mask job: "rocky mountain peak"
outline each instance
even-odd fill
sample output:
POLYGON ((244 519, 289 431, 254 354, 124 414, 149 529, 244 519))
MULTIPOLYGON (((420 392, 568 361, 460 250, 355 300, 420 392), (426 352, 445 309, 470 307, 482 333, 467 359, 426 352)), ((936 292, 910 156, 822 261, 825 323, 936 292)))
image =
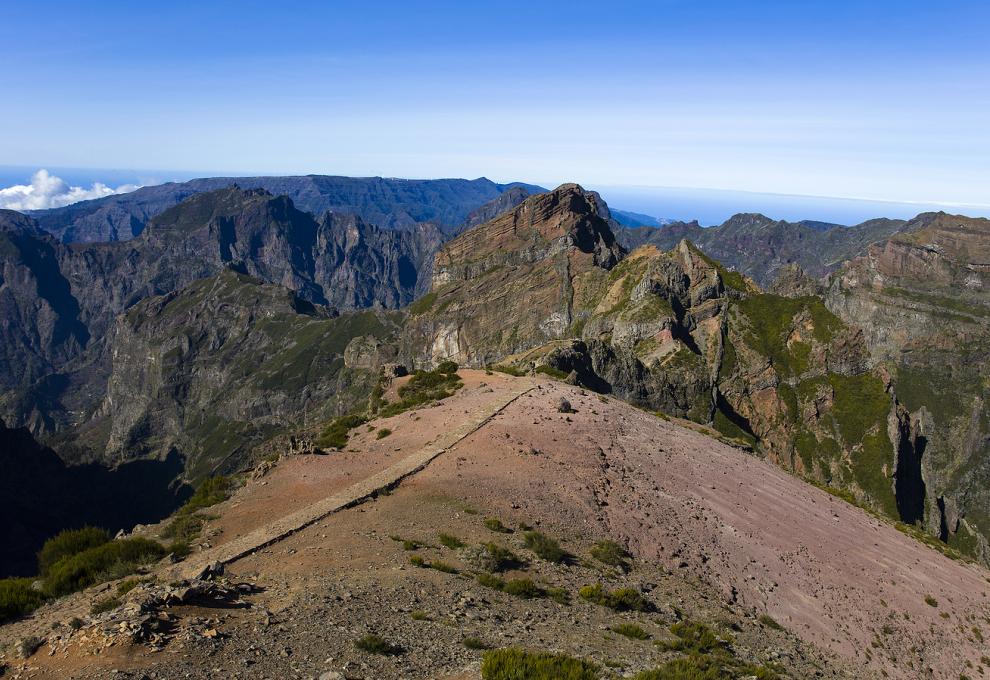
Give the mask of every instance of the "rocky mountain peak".
POLYGON ((570 249, 589 255, 594 265, 606 269, 613 267, 624 256, 624 250, 618 243, 609 225, 609 210, 598 193, 586 191, 577 184, 564 184, 553 191, 528 198, 513 210, 465 232, 444 246, 437 255, 434 273, 434 286, 453 280, 464 280, 476 277, 498 266, 534 263, 570 249))

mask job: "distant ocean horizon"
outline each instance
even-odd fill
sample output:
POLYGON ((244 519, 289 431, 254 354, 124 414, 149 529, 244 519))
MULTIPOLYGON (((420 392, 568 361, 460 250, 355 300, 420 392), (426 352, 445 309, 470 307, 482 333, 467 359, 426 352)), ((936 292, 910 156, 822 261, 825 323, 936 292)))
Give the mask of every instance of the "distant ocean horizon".
MULTIPOLYGON (((716 226, 736 213, 761 213, 771 218, 791 221, 810 220, 849 225, 880 217, 907 219, 928 211, 942 211, 974 217, 990 217, 990 205, 971 205, 885 201, 865 199, 752 192, 731 190, 669 187, 601 185, 589 183, 582 186, 598 191, 611 208, 644 214, 663 219, 688 221, 696 220, 704 226, 716 226)), ((129 184, 146 186, 174 181, 179 182, 201 177, 228 176, 252 176, 281 173, 214 171, 183 171, 71 168, 52 166, 29 167, 0 165, 0 188, 21 184, 29 184, 33 173, 42 167, 74 186, 88 187, 97 182, 113 187, 129 184)), ((554 188, 554 183, 534 182, 549 189, 554 188)), ((527 181, 521 178, 503 181, 527 181)))

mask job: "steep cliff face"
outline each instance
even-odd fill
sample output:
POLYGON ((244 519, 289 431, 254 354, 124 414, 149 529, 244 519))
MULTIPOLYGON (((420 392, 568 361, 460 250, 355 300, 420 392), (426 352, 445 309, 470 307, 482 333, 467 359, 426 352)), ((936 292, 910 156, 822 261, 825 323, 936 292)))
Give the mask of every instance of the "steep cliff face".
POLYGON ((197 194, 153 219, 140 236, 125 243, 61 245, 25 217, 11 212, 3 219, 0 296, 5 322, 0 333, 0 350, 8 360, 0 370, 0 412, 12 424, 30 426, 37 433, 52 433, 87 420, 101 397, 114 349, 107 339, 118 315, 146 298, 169 293, 230 268, 294 291, 303 300, 340 309, 403 306, 428 287, 433 257, 444 236, 435 225, 425 224, 404 231, 389 231, 369 226, 356 216, 328 213, 318 219, 296 209, 289 198, 273 196, 263 191, 231 188, 197 194))
POLYGON ((567 375, 571 381, 619 396, 642 406, 712 425, 727 436, 754 447, 783 467, 851 492, 868 505, 898 518, 894 475, 903 432, 890 424, 897 410, 880 374, 871 371, 862 335, 830 313, 818 297, 786 297, 762 293, 753 281, 722 266, 685 239, 666 253, 648 245, 625 255, 610 233, 607 209, 596 196, 571 185, 527 200, 513 212, 466 233, 447 244, 437 256, 432 293, 412 305, 405 331, 405 351, 415 361, 428 364, 450 359, 475 366, 501 362, 567 375))
POLYGON ((448 358, 465 363, 484 363, 533 346, 534 340, 548 341, 560 337, 573 322, 574 280, 586 271, 605 272, 619 260, 623 252, 609 229, 607 208, 598 196, 575 185, 565 185, 552 192, 531 197, 509 213, 465 233, 446 244, 436 256, 432 291, 408 308, 414 313, 406 330, 407 348, 419 362, 433 362, 448 358))
POLYGON ((873 359, 888 367, 897 397, 911 415, 907 427, 914 433, 920 452, 920 470, 927 493, 921 501, 926 528, 955 546, 988 559, 990 530, 990 421, 987 405, 990 395, 990 221, 931 212, 910 221, 904 232, 885 242, 876 244, 831 277, 826 296, 827 306, 850 324, 862 328, 873 359))
POLYGON ((243 462, 238 455, 283 429, 321 421, 350 409, 368 394, 377 379, 378 369, 345 366, 345 350, 352 339, 368 335, 386 338, 394 331, 395 313, 364 311, 335 316, 327 309, 313 306, 290 291, 229 270, 169 294, 144 300, 118 319, 109 339, 114 355, 105 399, 88 428, 106 434, 98 459, 114 464, 140 458, 164 458, 173 450, 186 458, 186 477, 193 479, 238 468, 243 462))

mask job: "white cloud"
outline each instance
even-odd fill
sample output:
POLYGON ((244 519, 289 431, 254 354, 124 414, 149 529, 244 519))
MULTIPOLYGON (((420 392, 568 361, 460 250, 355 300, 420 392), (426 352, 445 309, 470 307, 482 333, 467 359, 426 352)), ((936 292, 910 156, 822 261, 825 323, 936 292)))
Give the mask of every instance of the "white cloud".
POLYGON ((32 176, 31 185, 15 185, 5 188, 0 188, 0 207, 15 210, 36 210, 60 207, 81 201, 104 197, 109 195, 128 192, 140 188, 136 185, 126 184, 113 188, 99 182, 94 183, 89 189, 77 186, 71 186, 59 177, 52 175, 45 169, 40 169, 32 176))

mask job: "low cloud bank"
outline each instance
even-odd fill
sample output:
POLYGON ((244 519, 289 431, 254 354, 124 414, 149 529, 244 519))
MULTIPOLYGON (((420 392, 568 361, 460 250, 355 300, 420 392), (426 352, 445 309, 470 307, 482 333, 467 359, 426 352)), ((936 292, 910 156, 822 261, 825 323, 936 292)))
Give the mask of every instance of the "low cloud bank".
POLYGON ((81 201, 99 198, 110 195, 129 192, 139 188, 137 185, 127 184, 113 188, 99 182, 94 183, 90 188, 71 186, 59 177, 52 175, 44 168, 33 174, 30 185, 15 185, 5 188, 0 188, 0 208, 16 210, 37 210, 60 207, 81 201))

